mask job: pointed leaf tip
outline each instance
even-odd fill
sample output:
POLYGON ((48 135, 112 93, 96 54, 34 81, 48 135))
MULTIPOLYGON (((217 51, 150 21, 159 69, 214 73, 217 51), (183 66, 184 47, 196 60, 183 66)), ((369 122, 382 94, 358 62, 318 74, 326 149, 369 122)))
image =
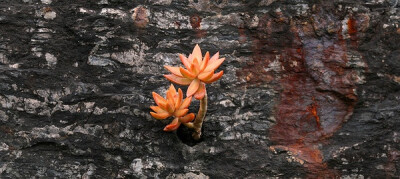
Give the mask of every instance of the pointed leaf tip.
POLYGON ((179 67, 174 67, 165 65, 164 68, 166 69, 173 74, 177 76, 182 77, 182 74, 180 72, 179 67))
POLYGON ((194 48, 192 53, 193 57, 194 58, 195 58, 201 62, 202 60, 202 55, 201 50, 198 44, 196 44, 196 46, 194 48))
POLYGON ((213 74, 213 76, 208 80, 203 82, 210 84, 208 83, 210 83, 214 82, 221 78, 224 72, 223 71, 223 70, 219 72, 215 74, 213 74))
POLYGON ((191 96, 198 90, 200 83, 199 79, 194 79, 189 86, 187 90, 187 94, 185 95, 190 96, 191 96))
POLYGON ((164 131, 173 131, 179 128, 179 127, 181 123, 179 120, 179 118, 175 118, 171 123, 164 128, 164 131))
POLYGON ((189 107, 192 99, 192 96, 188 96, 190 97, 185 98, 180 107, 178 108, 180 109, 184 109, 189 107))
POLYGON ((157 105, 164 109, 165 109, 167 104, 167 100, 165 99, 155 92, 152 92, 153 98, 157 105))

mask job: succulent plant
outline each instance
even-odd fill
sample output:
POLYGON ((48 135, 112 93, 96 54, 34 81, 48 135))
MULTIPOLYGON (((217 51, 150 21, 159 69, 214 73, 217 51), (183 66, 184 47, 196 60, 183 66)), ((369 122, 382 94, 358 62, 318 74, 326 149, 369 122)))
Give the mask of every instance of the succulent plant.
POLYGON ((154 92, 152 94, 157 106, 149 106, 155 112, 149 112, 153 117, 157 119, 162 120, 172 116, 174 117, 174 120, 168 125, 164 128, 164 131, 171 131, 175 130, 179 127, 182 122, 185 123, 192 121, 194 119, 195 115, 192 113, 187 114, 189 110, 188 109, 192 99, 192 97, 188 97, 183 100, 183 94, 182 90, 178 87, 178 94, 172 83, 166 94, 166 99, 162 97, 158 94, 154 92))
POLYGON ((206 52, 203 58, 199 45, 195 45, 192 53, 187 57, 181 54, 179 56, 185 68, 181 67, 163 66, 173 74, 163 75, 170 81, 179 85, 189 85, 186 94, 187 97, 183 100, 183 91, 178 87, 178 93, 172 83, 168 90, 165 99, 153 91, 153 97, 157 105, 158 106, 149 106, 155 112, 149 112, 154 118, 162 120, 172 116, 174 118, 172 122, 164 128, 164 131, 173 131, 178 129, 181 124, 193 129, 193 138, 196 140, 200 139, 202 126, 207 110, 207 93, 205 83, 209 84, 216 81, 222 77, 224 71, 215 72, 216 69, 224 62, 225 58, 219 58, 219 52, 218 52, 210 58, 209 52, 206 52), (200 107, 195 119, 194 113, 188 113, 188 108, 191 102, 193 96, 200 101, 200 107))
POLYGON ((199 45, 196 45, 192 53, 188 58, 181 54, 179 55, 180 59, 183 64, 185 68, 181 67, 163 66, 173 74, 164 75, 167 79, 174 83, 181 85, 189 85, 186 95, 190 96, 194 95, 195 98, 199 100, 205 96, 206 92, 205 83, 209 84, 221 78, 223 74, 223 70, 217 73, 214 73, 217 68, 222 64, 225 58, 219 59, 219 52, 218 52, 210 58, 209 52, 207 52, 203 58, 199 45))

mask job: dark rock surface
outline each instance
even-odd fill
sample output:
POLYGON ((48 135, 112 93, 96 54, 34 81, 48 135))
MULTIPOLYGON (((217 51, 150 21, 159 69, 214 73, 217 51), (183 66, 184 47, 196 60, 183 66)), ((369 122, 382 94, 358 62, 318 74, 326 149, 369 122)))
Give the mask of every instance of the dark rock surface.
MULTIPOLYGON (((400 4, 395 0, 335 0, 331 1, 281 0, 187 0, 142 0, 134 1, 112 0, 72 1, 50 0, 0 0, 0 178, 56 177, 63 178, 243 178, 289 177, 400 178, 400 4), (189 54, 196 43, 205 51, 218 52, 227 59, 220 68, 226 73, 218 82, 208 86, 209 108, 203 131, 204 136, 198 144, 190 143, 183 135, 186 129, 180 129, 176 134, 161 131, 169 121, 158 121, 149 115, 149 106, 154 104, 151 91, 163 94, 170 84, 162 75, 167 73, 163 65, 180 66, 179 53, 189 54)), ((194 113, 200 103, 195 100, 190 108, 194 113)))

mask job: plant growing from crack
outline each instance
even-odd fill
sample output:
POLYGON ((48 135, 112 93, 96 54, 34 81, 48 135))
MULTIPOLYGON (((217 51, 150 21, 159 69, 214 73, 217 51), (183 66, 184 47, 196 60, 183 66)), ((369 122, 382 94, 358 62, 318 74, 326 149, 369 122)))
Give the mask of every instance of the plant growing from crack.
POLYGON ((199 140, 201 136, 201 129, 207 110, 207 96, 206 85, 216 81, 222 77, 224 71, 219 71, 218 73, 214 73, 217 68, 222 64, 225 58, 219 58, 219 52, 218 52, 210 58, 209 52, 206 52, 203 58, 200 47, 197 44, 194 48, 192 53, 187 57, 181 54, 180 53, 179 57, 185 68, 181 67, 163 66, 173 74, 164 75, 165 78, 174 83, 185 86, 189 85, 186 94, 187 98, 183 101, 183 91, 179 88, 177 93, 173 85, 168 89, 166 99, 165 99, 153 91, 153 98, 158 106, 153 106, 149 107, 155 112, 149 112, 155 119, 165 119, 173 115, 174 120, 164 128, 164 131, 173 131, 178 129, 181 124, 185 125, 185 126, 194 130, 192 137, 196 140, 199 140), (192 113, 186 114, 188 113, 188 109, 193 95, 195 99, 200 100, 200 105, 199 110, 196 116, 192 113))

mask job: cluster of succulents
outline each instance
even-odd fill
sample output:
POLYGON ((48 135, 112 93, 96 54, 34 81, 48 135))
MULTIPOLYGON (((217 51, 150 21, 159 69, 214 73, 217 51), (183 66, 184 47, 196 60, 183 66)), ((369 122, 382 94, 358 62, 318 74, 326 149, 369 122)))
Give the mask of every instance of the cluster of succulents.
POLYGON ((179 85, 188 86, 185 99, 183 99, 183 91, 179 88, 176 90, 172 83, 166 93, 166 99, 154 92, 152 94, 157 106, 153 106, 149 107, 155 112, 149 112, 153 117, 161 120, 173 117, 172 122, 164 128, 164 131, 174 131, 178 129, 181 124, 182 124, 194 130, 193 138, 197 140, 200 139, 201 133, 201 127, 207 111, 207 96, 206 85, 216 81, 222 77, 224 71, 215 72, 218 67, 224 62, 225 58, 219 58, 219 52, 218 52, 210 58, 209 52, 206 52, 203 58, 200 48, 197 44, 191 54, 187 57, 181 54, 180 53, 179 57, 184 67, 180 67, 164 66, 171 74, 164 75, 168 80, 179 85), (190 104, 194 95, 195 99, 200 100, 200 107, 196 116, 194 113, 188 113, 190 104))

